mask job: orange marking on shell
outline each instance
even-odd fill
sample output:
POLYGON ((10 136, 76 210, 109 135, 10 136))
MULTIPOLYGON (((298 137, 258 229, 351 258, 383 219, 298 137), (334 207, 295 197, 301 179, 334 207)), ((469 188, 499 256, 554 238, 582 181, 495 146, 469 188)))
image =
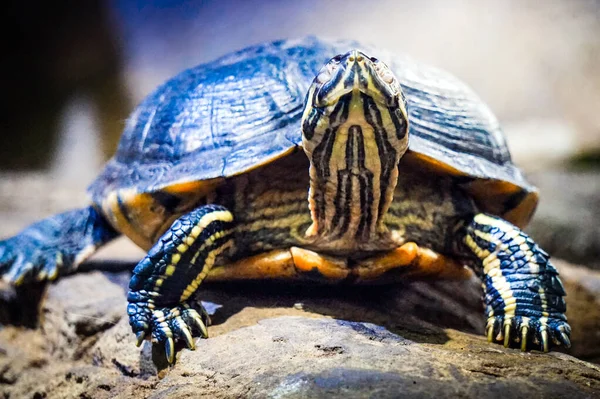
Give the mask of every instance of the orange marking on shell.
MULTIPOLYGON (((505 209, 504 205, 512 196, 525 189, 517 185, 507 181, 491 179, 476 179, 473 181, 464 185, 465 190, 472 196, 478 206, 482 211, 500 216, 518 227, 523 228, 527 225, 536 209, 539 199, 539 195, 533 186, 529 188, 533 191, 527 192, 524 198, 513 209, 505 209)), ((412 151, 408 151, 401 160, 400 168, 402 168, 402 162, 408 166, 417 168, 439 174, 455 176, 468 176, 468 174, 461 171, 436 159, 426 155, 412 151)))
POLYGON ((419 248, 416 243, 410 242, 399 247, 382 255, 366 259, 360 262, 355 272, 361 281, 365 281, 374 280, 379 278, 388 271, 412 265, 418 254, 419 248))
POLYGON ((183 195, 193 193, 195 197, 199 198, 207 195, 213 191, 218 186, 223 183, 224 179, 220 178, 198 181, 185 182, 173 184, 166 187, 162 190, 171 194, 178 195, 183 195))
POLYGON ((399 275, 400 280, 426 279, 432 277, 450 279, 467 279, 471 277, 472 272, 454 259, 446 257, 426 248, 421 248, 413 242, 409 242, 385 254, 360 261, 354 268, 349 268, 345 259, 321 255, 316 252, 292 246, 289 250, 276 250, 246 258, 229 264, 213 267, 205 280, 212 281, 277 279, 288 280, 306 280, 306 273, 317 272, 325 278, 320 281, 334 283, 346 279, 351 275, 357 276, 356 283, 371 283, 377 281, 386 282, 384 274, 389 271, 409 266, 415 268, 399 275))
POLYGON ((466 176, 467 174, 447 164, 429 156, 409 150, 404 155, 401 161, 403 163, 433 172, 439 174, 458 176, 466 176))
POLYGON ((382 255, 366 259, 360 262, 357 268, 352 270, 356 273, 358 282, 369 282, 378 279, 385 280, 381 277, 389 271, 398 270, 399 274, 399 279, 426 279, 431 277, 447 279, 455 279, 459 280, 471 278, 471 274, 470 270, 456 260, 437 253, 429 249, 420 247, 413 242, 409 242, 396 249, 382 255), (410 269, 402 270, 402 269, 410 266, 410 269))
POLYGON ((329 279, 341 280, 347 277, 349 273, 349 269, 345 260, 324 256, 312 251, 296 247, 292 247, 290 250, 295 265, 298 270, 305 273, 317 270, 320 274, 329 279))
POLYGON ((148 229, 159 221, 154 214, 148 211, 152 201, 148 201, 149 196, 146 194, 140 194, 133 191, 121 190, 123 191, 115 192, 108 196, 103 205, 103 209, 109 214, 111 223, 114 227, 132 240, 135 244, 144 249, 148 250, 152 244, 148 238, 148 229), (122 206, 131 211, 127 216, 122 212, 119 203, 119 195, 122 202, 122 206))
POLYGON ((416 261, 418 266, 418 272, 424 276, 433 276, 437 278, 446 279, 459 280, 468 279, 472 276, 472 272, 461 263, 456 260, 437 253, 429 249, 419 247, 418 256, 416 261))
POLYGON ((297 274, 292 256, 289 250, 276 250, 257 255, 242 259, 233 263, 221 266, 216 266, 211 269, 205 280, 209 281, 241 280, 266 279, 283 279, 296 278, 297 274))

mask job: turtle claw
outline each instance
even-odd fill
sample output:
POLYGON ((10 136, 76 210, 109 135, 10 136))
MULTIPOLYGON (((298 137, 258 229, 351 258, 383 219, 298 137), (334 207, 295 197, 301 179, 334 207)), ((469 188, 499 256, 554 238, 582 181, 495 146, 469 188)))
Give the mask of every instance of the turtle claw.
POLYGON ((208 338, 208 331, 206 326, 201 319, 195 318, 194 320, 197 326, 201 332, 203 338, 208 338))
POLYGON ((179 332, 180 338, 185 342, 187 347, 191 350, 195 350, 195 345, 190 329, 184 321, 180 318, 175 318, 174 323, 177 327, 175 331, 179 332))
POLYGON ((150 334, 153 342, 164 345, 166 358, 170 364, 174 362, 175 356, 175 343, 182 340, 190 350, 195 350, 195 343, 194 336, 208 337, 208 332, 206 326, 210 321, 206 312, 202 307, 199 312, 186 303, 182 303, 175 307, 150 310, 148 307, 135 303, 131 303, 128 308, 128 313, 130 317, 130 323, 136 336, 137 346, 140 346, 144 339, 150 334))
POLYGON ((486 329, 487 342, 492 343, 494 340, 493 334, 494 332, 494 328, 493 323, 491 326, 488 322, 486 329))
POLYGON ((510 346, 510 342, 511 334, 510 335, 511 325, 510 320, 507 320, 504 324, 504 347, 508 348, 510 346))
POLYGON ((204 309, 202 307, 202 316, 194 309, 188 306, 182 313, 182 318, 186 324, 191 326, 195 326, 200 333, 203 338, 208 338, 208 331, 206 325, 210 323, 210 319, 204 309))
POLYGON ((543 352, 548 352, 549 350, 549 346, 548 331, 544 328, 541 332, 541 339, 543 352))
POLYGON ((144 331, 140 331, 136 333, 136 346, 139 347, 141 346, 146 337, 146 332, 144 331))
POLYGON ((168 337, 165 342, 165 352, 168 363, 171 364, 174 362, 174 351, 175 353, 174 344, 174 340, 170 337, 168 337))
POLYGON ((501 341, 505 347, 520 347, 521 351, 526 351, 532 348, 532 345, 543 352, 548 352, 552 346, 562 345, 566 347, 570 347, 570 328, 566 321, 558 318, 540 318, 517 316, 505 319, 504 316, 493 316, 488 318, 486 329, 487 338, 489 342, 501 341))
POLYGON ((494 317, 490 317, 488 320, 486 330, 487 340, 491 343, 500 338, 496 335, 499 331, 499 323, 500 319, 494 317))
POLYGON ((526 325, 522 325, 521 328, 521 351, 525 352, 527 349, 527 343, 528 339, 529 327, 526 325))
POLYGON ((563 344, 566 348, 570 348, 571 347, 571 343, 568 332, 565 332, 565 327, 563 326, 558 327, 559 333, 557 336, 558 341, 563 344))

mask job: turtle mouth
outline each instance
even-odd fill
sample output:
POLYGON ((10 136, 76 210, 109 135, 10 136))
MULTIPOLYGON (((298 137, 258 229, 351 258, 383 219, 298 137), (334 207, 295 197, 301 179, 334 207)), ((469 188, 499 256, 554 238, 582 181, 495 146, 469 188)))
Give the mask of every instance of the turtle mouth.
POLYGON ((372 98, 377 104, 385 106, 397 106, 401 93, 400 84, 392 72, 384 63, 357 50, 353 50, 343 55, 339 55, 331 59, 320 71, 314 81, 316 87, 312 106, 318 108, 325 108, 333 106, 342 98, 350 93, 361 93, 372 98))

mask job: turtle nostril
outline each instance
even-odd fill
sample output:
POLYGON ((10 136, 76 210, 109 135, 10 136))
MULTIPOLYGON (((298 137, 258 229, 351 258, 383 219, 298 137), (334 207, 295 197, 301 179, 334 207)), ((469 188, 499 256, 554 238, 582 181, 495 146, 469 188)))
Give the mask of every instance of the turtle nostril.
POLYGON ((358 55, 356 58, 356 61, 359 62, 363 61, 363 59, 364 59, 362 55, 358 55))

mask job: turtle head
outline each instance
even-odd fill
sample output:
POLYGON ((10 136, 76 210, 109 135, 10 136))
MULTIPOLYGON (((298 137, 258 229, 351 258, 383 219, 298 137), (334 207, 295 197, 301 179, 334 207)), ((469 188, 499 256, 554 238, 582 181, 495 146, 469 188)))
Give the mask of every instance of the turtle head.
POLYGON ((338 55, 329 60, 321 69, 312 84, 313 91, 311 100, 312 106, 327 111, 331 106, 340 102, 345 95, 358 92, 370 97, 380 105, 394 107, 403 102, 401 86, 388 66, 374 57, 370 57, 358 50, 353 50, 343 55, 338 55))
POLYGON ((357 50, 353 50, 345 54, 334 57, 321 68, 309 89, 302 118, 302 141, 304 150, 310 161, 310 189, 309 202, 313 223, 306 234, 338 240, 343 243, 375 240, 383 229, 383 216, 389 207, 397 181, 399 160, 408 148, 408 119, 405 101, 399 81, 384 63, 357 50))

